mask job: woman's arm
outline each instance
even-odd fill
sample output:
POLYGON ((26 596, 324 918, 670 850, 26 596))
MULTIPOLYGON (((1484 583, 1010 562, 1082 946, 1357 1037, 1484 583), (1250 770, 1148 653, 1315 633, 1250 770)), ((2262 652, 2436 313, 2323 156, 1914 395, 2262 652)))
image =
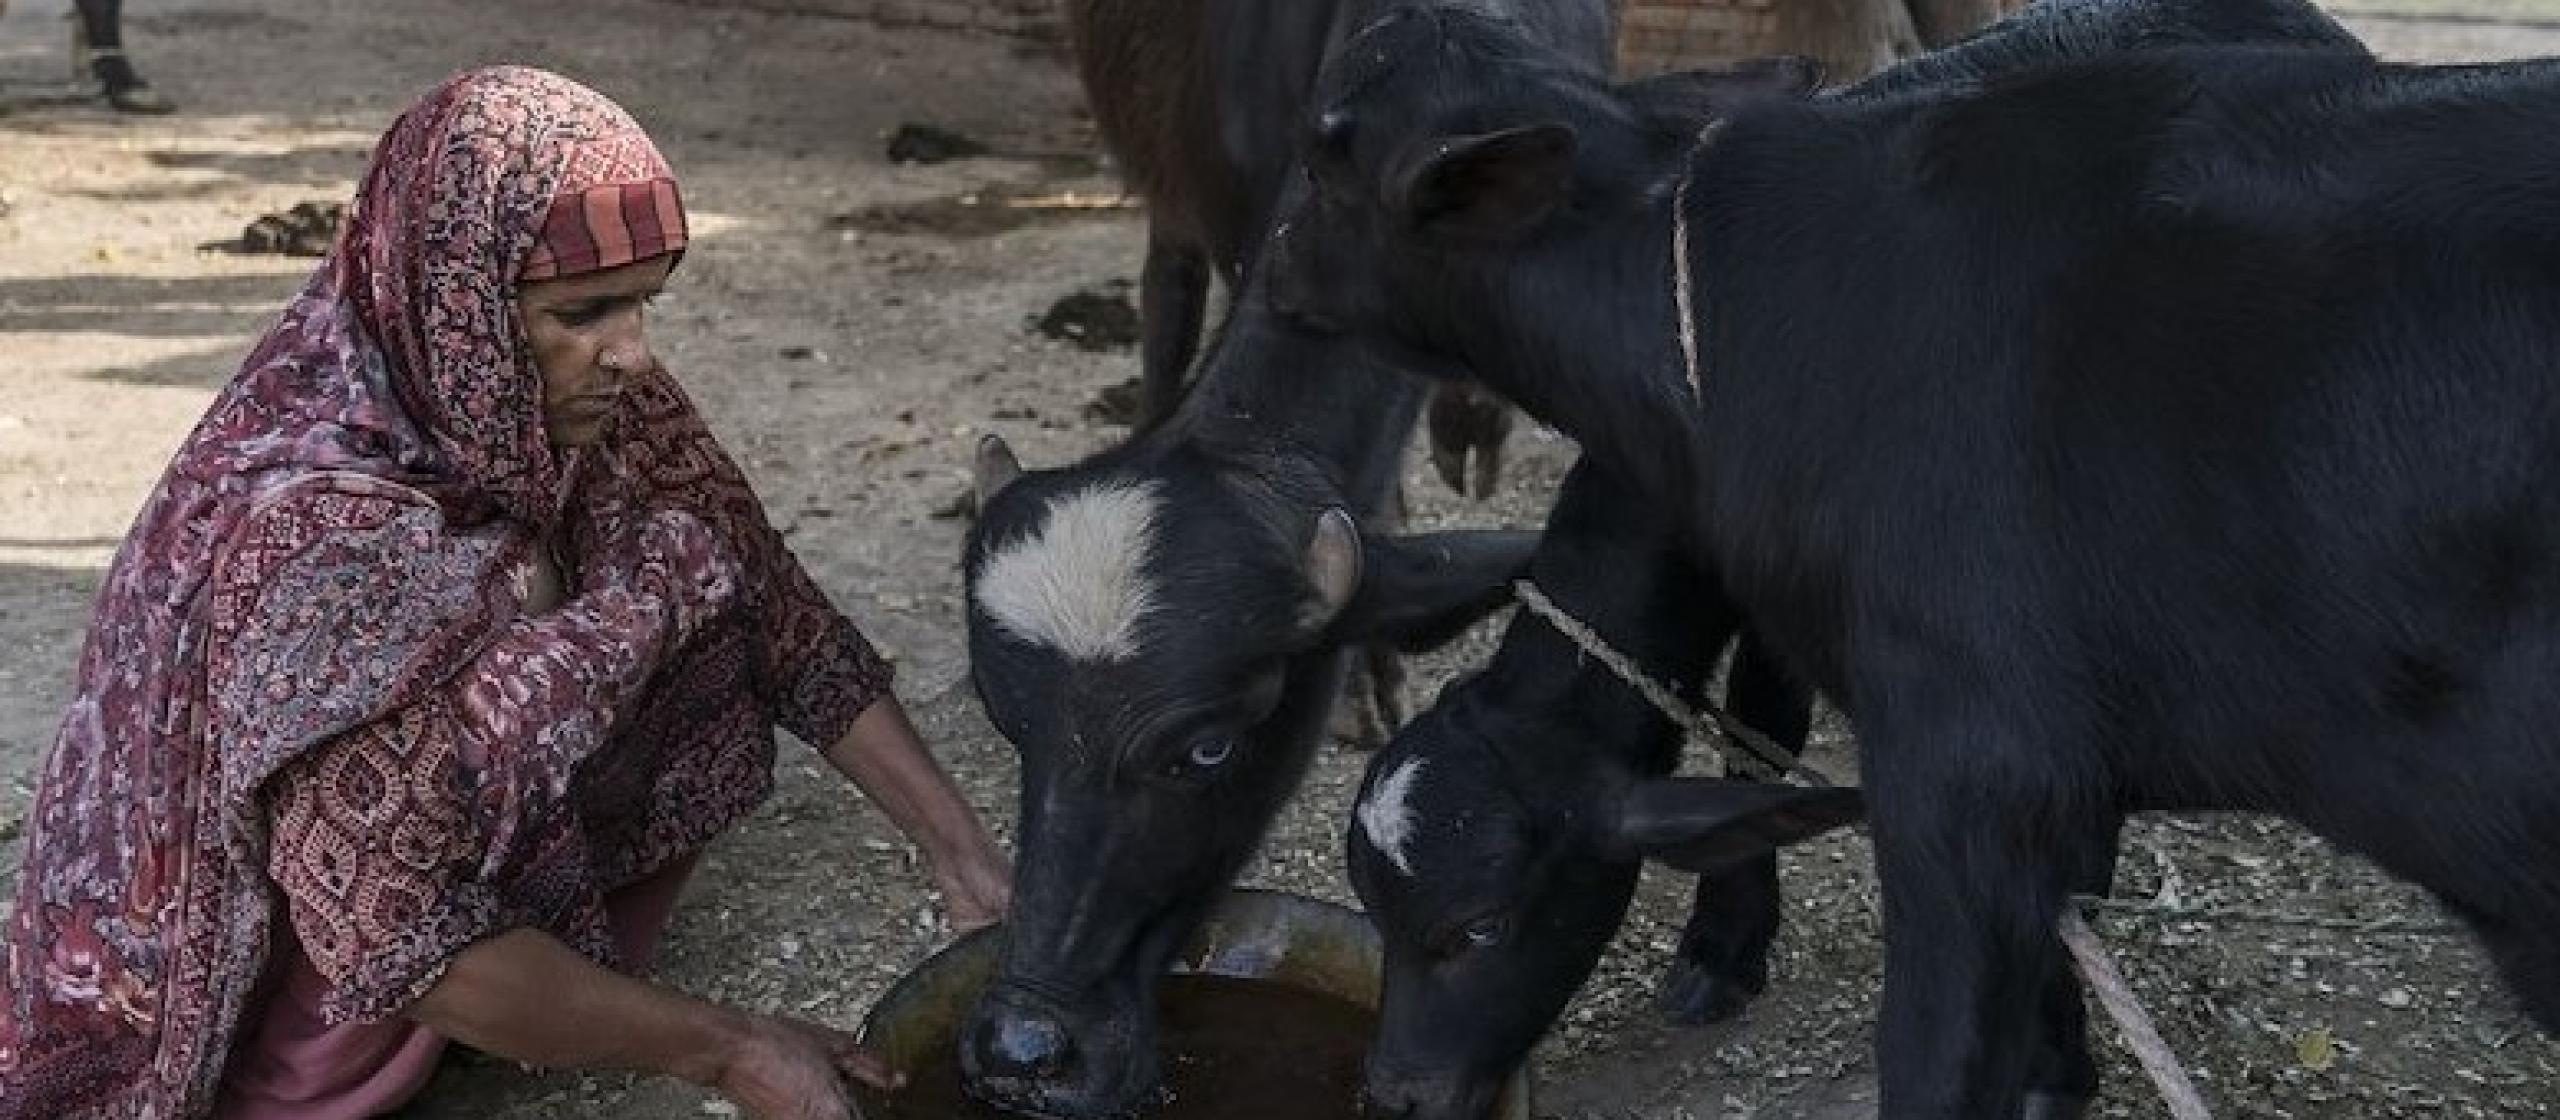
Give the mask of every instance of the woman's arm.
POLYGON ((947 774, 929 753, 894 695, 883 695, 855 719, 848 732, 823 752, 832 766, 856 784, 925 853, 955 929, 964 932, 1001 921, 1010 905, 1010 863, 947 774))
POLYGON ((626 1069, 672 1076, 714 1089, 764 1120, 848 1120, 853 1107, 839 1078, 846 1075, 883 1088, 895 1088, 900 1078, 881 1061, 857 1049, 850 1037, 819 1025, 727 1009, 602 967, 546 933, 520 928, 480 941, 460 953, 408 1013, 413 1020, 447 1037, 506 1058, 546 1068, 626 1069))
POLYGON ((928 857, 954 927, 969 930, 1000 920, 1010 902, 1010 864, 925 748, 890 691, 894 669, 815 584, 770 523, 743 474, 717 443, 680 387, 663 369, 633 380, 624 391, 631 414, 650 418, 646 424, 626 425, 595 460, 592 499, 572 525, 570 545, 577 547, 618 508, 674 508, 689 511, 711 526, 740 565, 748 602, 756 612, 758 686, 784 730, 820 749, 832 766, 857 784, 928 857))

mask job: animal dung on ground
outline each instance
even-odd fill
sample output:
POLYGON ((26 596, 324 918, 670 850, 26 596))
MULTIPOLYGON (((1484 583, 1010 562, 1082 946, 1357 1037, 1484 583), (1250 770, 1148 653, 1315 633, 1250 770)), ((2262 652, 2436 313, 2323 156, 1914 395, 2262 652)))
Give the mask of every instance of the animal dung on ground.
POLYGON ((1082 289, 1060 299, 1032 325, 1042 335, 1069 343, 1087 351, 1100 352, 1133 348, 1138 340, 1140 329, 1139 311, 1130 297, 1130 286, 1126 280, 1116 280, 1101 286, 1082 289))
POLYGON ((261 216, 246 226, 239 241, 225 248, 246 255, 275 255, 301 257, 326 257, 333 245, 343 218, 344 205, 334 202, 307 201, 295 205, 290 210, 261 216))
POLYGON ((989 154, 992 149, 985 143, 955 131, 928 124, 905 122, 895 129, 886 146, 887 158, 897 164, 934 164, 989 154))

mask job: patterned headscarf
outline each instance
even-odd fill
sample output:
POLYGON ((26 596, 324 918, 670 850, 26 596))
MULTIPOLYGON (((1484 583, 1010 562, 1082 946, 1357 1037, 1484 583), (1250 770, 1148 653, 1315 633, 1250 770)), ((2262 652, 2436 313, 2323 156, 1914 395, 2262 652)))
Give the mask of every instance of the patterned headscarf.
POLYGON ((683 249, 688 237, 677 183, 669 176, 642 182, 610 181, 555 200, 532 255, 520 273, 520 280, 533 281, 622 266, 683 249))
MULTIPOLYGON (((500 67, 456 76, 397 119, 377 149, 338 245, 212 405, 160 481, 106 576, 70 704, 26 823, 27 854, 7 935, 8 1004, 0 1007, 0 1118, 64 1115, 178 1116, 203 1112, 267 953, 276 894, 265 878, 260 792, 268 777, 318 744, 402 708, 442 683, 521 612, 536 542, 593 513, 566 509, 578 467, 545 440, 540 386, 514 302, 530 261, 551 275, 681 248, 684 228, 667 165, 633 120, 601 95, 548 72, 500 67), (580 222, 601 190, 634 203, 619 224, 580 222), (586 247, 543 232, 578 227, 586 247)), ((762 595, 760 570, 789 564, 738 474, 664 378, 634 389, 652 408, 621 435, 677 450, 690 490, 654 498, 693 508, 743 548, 751 601, 762 595)), ((808 588, 801 629, 849 628, 808 588)))

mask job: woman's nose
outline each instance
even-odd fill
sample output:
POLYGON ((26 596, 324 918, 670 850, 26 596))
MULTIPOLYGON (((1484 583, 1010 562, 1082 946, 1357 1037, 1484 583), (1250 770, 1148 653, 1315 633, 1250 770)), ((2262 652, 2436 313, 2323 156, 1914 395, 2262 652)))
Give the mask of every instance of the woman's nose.
POLYGON ((618 379, 644 372, 651 368, 653 357, 644 339, 635 337, 608 344, 599 355, 598 365, 608 374, 618 379))

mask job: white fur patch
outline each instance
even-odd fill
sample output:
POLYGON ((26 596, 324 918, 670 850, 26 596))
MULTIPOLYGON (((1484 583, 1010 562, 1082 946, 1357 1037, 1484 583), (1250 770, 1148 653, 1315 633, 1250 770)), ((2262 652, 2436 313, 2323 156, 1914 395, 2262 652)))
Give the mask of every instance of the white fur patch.
POLYGON ((1415 816, 1410 803, 1412 793, 1425 764, 1423 759, 1409 759, 1374 786, 1370 798, 1357 810, 1357 817, 1369 840, 1401 873, 1410 878, 1415 874, 1408 849, 1415 827, 1415 816))
POLYGON ((1081 661, 1119 661, 1135 655, 1137 624, 1156 607, 1156 589, 1140 569, 1152 546, 1161 500, 1153 483, 1134 485, 1103 484, 1052 499, 1040 530, 991 551, 982 565, 975 592, 980 609, 1018 640, 1052 648, 1081 661))

